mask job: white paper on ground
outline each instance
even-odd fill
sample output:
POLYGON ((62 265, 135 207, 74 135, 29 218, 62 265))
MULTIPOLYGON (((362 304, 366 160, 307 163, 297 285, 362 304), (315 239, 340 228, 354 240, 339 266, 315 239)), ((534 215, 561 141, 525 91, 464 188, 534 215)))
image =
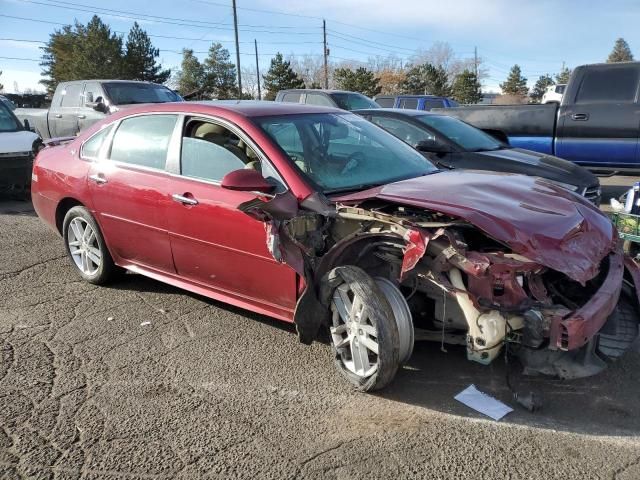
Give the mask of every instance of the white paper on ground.
POLYGON ((499 420, 514 410, 501 402, 480 391, 472 384, 453 398, 458 401, 475 410, 495 420, 499 420))

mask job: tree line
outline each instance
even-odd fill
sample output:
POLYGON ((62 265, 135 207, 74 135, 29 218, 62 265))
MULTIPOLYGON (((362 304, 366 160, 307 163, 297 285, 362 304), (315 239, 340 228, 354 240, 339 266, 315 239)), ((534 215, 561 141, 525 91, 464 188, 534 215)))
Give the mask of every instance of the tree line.
MULTIPOLYGON (((192 49, 183 49, 180 68, 173 72, 158 63, 159 50, 153 46, 148 34, 135 22, 126 38, 111 31, 109 27, 96 14, 86 25, 76 22, 53 32, 43 50, 41 82, 51 94, 59 82, 80 79, 121 79, 150 81, 169 85, 183 95, 194 98, 222 99, 255 97, 255 74, 247 69, 242 72, 248 86, 243 93, 238 91, 236 66, 228 50, 219 43, 212 43, 204 60, 200 61, 192 49)), ((392 56, 370 58, 367 63, 347 62, 337 65, 330 64, 330 87, 338 89, 359 92, 371 97, 381 94, 427 94, 450 97, 461 103, 477 103, 482 100, 481 81, 487 74, 481 59, 458 59, 447 42, 437 42, 429 51, 417 52, 413 63, 403 65, 402 61, 392 56)), ((262 76, 263 99, 273 100, 279 90, 294 88, 320 88, 324 72, 320 58, 308 56, 286 58, 279 52, 271 60, 268 71, 262 76)), ((554 75, 546 74, 539 77, 530 92, 520 66, 512 66, 507 78, 500 86, 504 95, 517 101, 540 101, 547 87, 557 83, 567 83, 572 71, 566 68, 554 75)), ((621 38, 616 41, 607 62, 617 62, 634 60, 627 41, 621 38)))

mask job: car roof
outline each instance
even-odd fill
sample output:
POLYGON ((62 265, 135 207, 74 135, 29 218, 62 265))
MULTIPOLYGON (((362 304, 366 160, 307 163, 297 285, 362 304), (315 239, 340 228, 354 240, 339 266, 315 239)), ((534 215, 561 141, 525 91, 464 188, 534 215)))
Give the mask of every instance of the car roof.
POLYGON ((212 101, 180 102, 171 102, 139 105, 121 110, 125 115, 158 112, 174 112, 190 114, 215 114, 221 110, 234 113, 246 117, 255 117, 275 115, 305 114, 318 113, 332 113, 347 114, 351 113, 337 108, 295 103, 251 100, 214 100, 212 101))
POLYGON ((433 116, 444 115, 441 113, 432 113, 428 111, 413 109, 386 108, 373 108, 371 109, 362 109, 351 111, 354 113, 384 113, 395 114, 401 116, 415 117, 420 116, 428 115, 433 116))
POLYGON ((281 90, 277 93, 286 93, 290 92, 301 93, 328 93, 326 94, 335 93, 358 94, 363 95, 359 92, 347 91, 343 90, 331 89, 284 89, 286 90, 281 90))

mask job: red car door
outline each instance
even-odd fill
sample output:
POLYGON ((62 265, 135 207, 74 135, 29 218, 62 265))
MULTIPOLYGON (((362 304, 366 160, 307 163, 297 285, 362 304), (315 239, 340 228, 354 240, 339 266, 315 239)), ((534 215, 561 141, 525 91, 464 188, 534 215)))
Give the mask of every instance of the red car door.
POLYGON ((201 119, 186 119, 184 124, 179 172, 169 180, 172 199, 167 210, 172 251, 177 273, 182 277, 244 302, 262 306, 277 316, 291 319, 296 302, 296 273, 287 265, 276 262, 268 250, 265 224, 238 210, 239 205, 256 197, 255 193, 225 190, 218 184, 226 173, 242 168, 273 168, 264 164, 242 140, 224 127, 201 119))
POLYGON ((134 264, 170 273, 175 273, 167 228, 167 207, 170 200, 169 191, 169 176, 165 169, 168 150, 177 119, 176 115, 139 115, 124 119, 115 128, 111 145, 103 148, 101 153, 105 158, 92 162, 89 173, 89 186, 96 215, 110 251, 121 264, 134 264))

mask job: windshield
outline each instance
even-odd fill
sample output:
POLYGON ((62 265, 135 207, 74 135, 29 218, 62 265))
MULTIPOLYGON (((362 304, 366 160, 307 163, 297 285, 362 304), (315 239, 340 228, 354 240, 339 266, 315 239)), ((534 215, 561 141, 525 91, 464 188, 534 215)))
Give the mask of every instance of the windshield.
POLYGON ((435 130, 467 151, 471 152, 496 150, 506 148, 506 146, 485 132, 455 118, 442 115, 423 115, 415 118, 435 130))
POLYGON ((257 118, 256 122, 280 147, 291 159, 299 170, 309 178, 325 193, 335 193, 341 191, 359 190, 419 176, 438 171, 432 164, 410 146, 362 118, 353 114, 318 113, 314 114, 299 114, 257 118))
POLYGON ((112 83, 105 83, 104 87, 108 96, 114 105, 120 105, 146 103, 161 103, 181 101, 181 97, 171 90, 161 85, 141 83, 114 82, 112 83))
POLYGON ((0 132, 14 132, 22 130, 22 126, 17 118, 9 108, 3 103, 5 102, 0 101, 0 132))
POLYGON ((335 101, 339 108, 350 111, 359 109, 374 108, 381 108, 378 104, 369 98, 359 93, 330 93, 331 98, 335 101))

